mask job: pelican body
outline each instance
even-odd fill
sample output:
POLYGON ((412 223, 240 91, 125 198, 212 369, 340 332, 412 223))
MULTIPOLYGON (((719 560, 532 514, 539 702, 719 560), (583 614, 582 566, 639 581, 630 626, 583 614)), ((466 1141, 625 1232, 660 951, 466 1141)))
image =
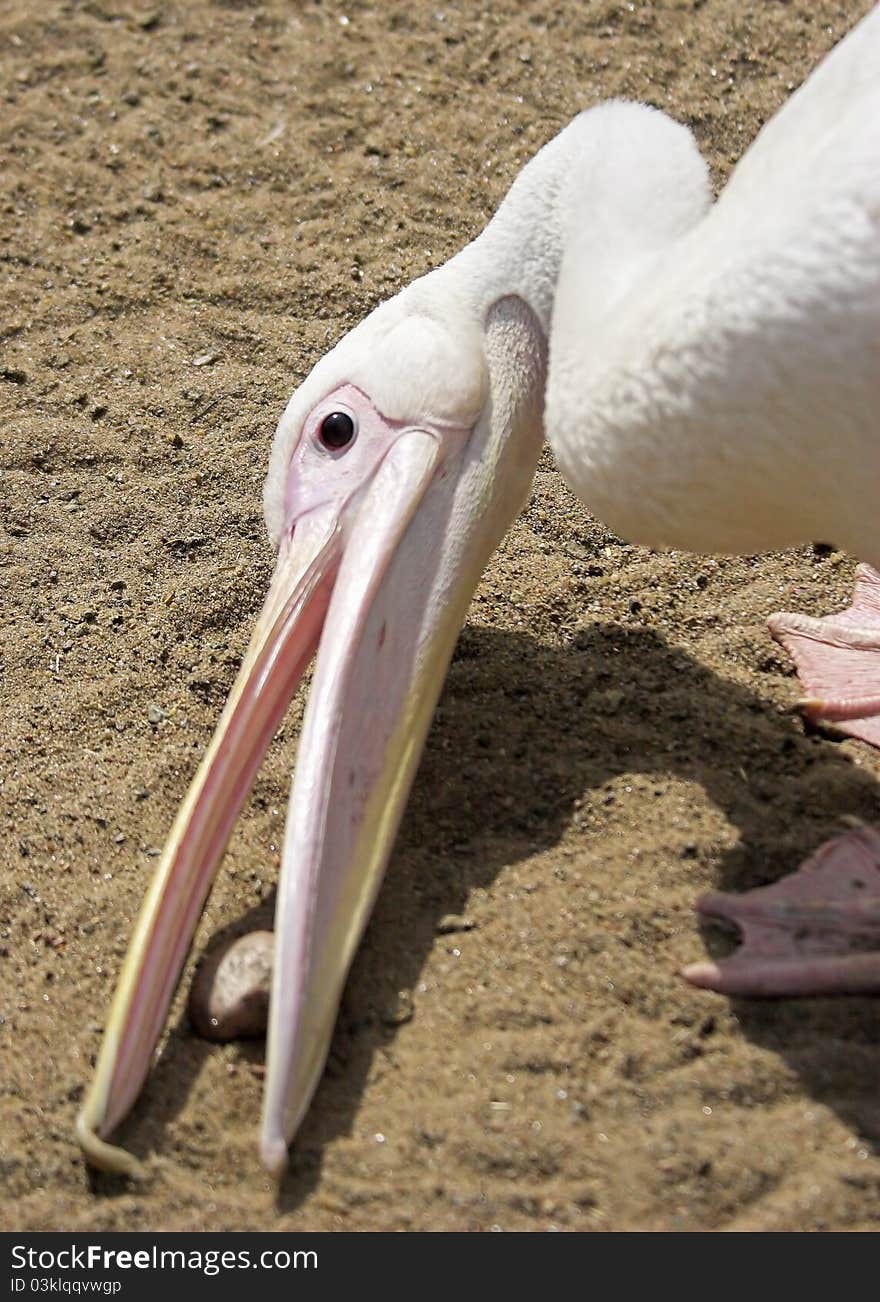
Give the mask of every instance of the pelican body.
POLYGON ((173 826, 120 974, 96 1071, 77 1123, 79 1140, 92 1164, 132 1174, 138 1162, 106 1140, 138 1096, 217 866, 263 754, 311 657, 317 656, 287 816, 278 894, 261 1147, 264 1164, 277 1176, 321 1075, 346 974, 378 890, 449 661, 476 581, 528 494, 545 430, 564 476, 592 510, 633 541, 711 551, 751 551, 827 536, 880 564, 876 503, 880 466, 876 423, 880 386, 880 10, 872 11, 763 130, 713 207, 704 163, 689 131, 655 110, 626 102, 604 105, 580 115, 526 165, 487 229, 456 257, 379 307, 321 359, 288 403, 274 438, 265 490, 265 519, 279 555, 267 598, 218 727, 173 826))

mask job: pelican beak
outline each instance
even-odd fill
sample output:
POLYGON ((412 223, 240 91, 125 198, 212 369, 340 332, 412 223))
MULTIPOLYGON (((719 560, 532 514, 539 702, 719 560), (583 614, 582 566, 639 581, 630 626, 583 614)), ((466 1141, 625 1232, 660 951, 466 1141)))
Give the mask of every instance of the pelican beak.
POLYGON ((434 684, 427 703, 413 711, 409 701, 415 678, 423 679, 419 620, 408 619, 391 572, 405 538, 423 566, 431 543, 412 521, 443 457, 443 440, 415 428, 401 435, 385 454, 371 482, 339 511, 331 504, 306 512, 282 546, 266 601, 216 731, 179 812, 141 910, 110 1009, 93 1081, 75 1128, 90 1163, 125 1175, 139 1172, 136 1158, 102 1139, 124 1118, 140 1092, 196 927, 229 836, 270 741, 320 640, 320 645, 291 798, 278 899, 276 971, 272 1002, 264 1151, 278 1170, 287 1146, 278 1147, 278 1124, 289 1134, 305 1110, 323 1066, 343 982, 375 893, 458 627, 447 636, 443 654, 434 658, 434 684), (408 756, 401 775, 397 756, 408 756))
MULTIPOLYGON (((317 655, 288 812, 276 910, 276 945, 269 1021, 261 1151, 266 1167, 278 1176, 287 1164, 287 1146, 305 1114, 325 1063, 343 985, 378 889, 460 627, 482 569, 527 496, 542 441, 540 404, 546 370, 544 339, 537 319, 519 300, 503 299, 490 309, 478 340, 467 337, 449 355, 447 391, 471 394, 466 405, 410 423, 387 417, 350 381, 329 389, 324 377, 338 363, 331 352, 300 388, 278 429, 267 485, 267 521, 280 540, 278 568, 221 721, 176 820, 139 917, 110 1010, 93 1081, 77 1122, 78 1137, 90 1163, 116 1172, 137 1174, 137 1159, 104 1139, 125 1116, 140 1091, 218 862, 267 746, 316 647, 317 655), (319 443, 328 416, 341 408, 361 424, 351 447, 337 454, 319 443), (480 361, 469 388, 467 366, 480 361)), ((409 375, 405 355, 441 357, 447 334, 432 322, 403 314, 383 356, 396 376, 409 375)), ((371 374, 379 387, 383 369, 374 356, 371 374)), ((406 401, 418 405, 418 381, 406 401)), ((398 310, 393 300, 376 314, 398 310)))

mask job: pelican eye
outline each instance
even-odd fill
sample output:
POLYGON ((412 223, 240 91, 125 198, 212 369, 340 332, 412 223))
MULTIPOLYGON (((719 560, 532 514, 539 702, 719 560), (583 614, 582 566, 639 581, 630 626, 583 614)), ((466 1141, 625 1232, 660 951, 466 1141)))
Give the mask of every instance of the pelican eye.
POLYGON ((333 411, 323 418, 320 425, 320 440, 327 447, 334 450, 338 450, 348 445, 354 438, 356 431, 354 419, 347 413, 342 411, 333 411))

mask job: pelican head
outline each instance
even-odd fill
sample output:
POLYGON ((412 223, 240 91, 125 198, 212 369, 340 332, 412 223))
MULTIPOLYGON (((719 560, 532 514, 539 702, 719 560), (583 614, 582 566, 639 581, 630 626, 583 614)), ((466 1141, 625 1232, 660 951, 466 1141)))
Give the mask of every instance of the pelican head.
POLYGON ((308 664, 318 651, 289 804, 278 893, 261 1151, 265 1165, 276 1174, 286 1167, 288 1143, 306 1111, 325 1062, 344 980, 378 889, 455 642, 480 572, 526 497, 542 441, 541 407, 546 367, 545 331, 523 299, 510 296, 474 298, 460 269, 449 263, 379 307, 319 362, 288 403, 275 435, 265 489, 265 514, 278 559, 266 600, 220 722, 178 815, 142 908, 109 1014, 94 1079, 77 1122, 78 1137, 90 1163, 132 1175, 139 1167, 132 1155, 106 1141, 139 1094, 217 865, 270 740, 308 664))

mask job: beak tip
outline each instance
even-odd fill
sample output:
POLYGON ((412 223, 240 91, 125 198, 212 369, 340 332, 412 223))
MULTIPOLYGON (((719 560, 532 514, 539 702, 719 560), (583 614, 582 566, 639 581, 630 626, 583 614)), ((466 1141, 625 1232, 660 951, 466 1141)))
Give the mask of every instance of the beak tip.
POLYGON ((136 1158, 125 1150, 110 1144, 100 1138, 93 1119, 85 1107, 77 1116, 75 1124, 75 1134, 87 1163, 94 1168, 133 1179, 142 1179, 144 1174, 143 1168, 136 1158))
POLYGON ((281 1135, 264 1135, 261 1141, 260 1150, 262 1163, 271 1176, 278 1182, 282 1178, 288 1167, 288 1146, 286 1141, 281 1135))

